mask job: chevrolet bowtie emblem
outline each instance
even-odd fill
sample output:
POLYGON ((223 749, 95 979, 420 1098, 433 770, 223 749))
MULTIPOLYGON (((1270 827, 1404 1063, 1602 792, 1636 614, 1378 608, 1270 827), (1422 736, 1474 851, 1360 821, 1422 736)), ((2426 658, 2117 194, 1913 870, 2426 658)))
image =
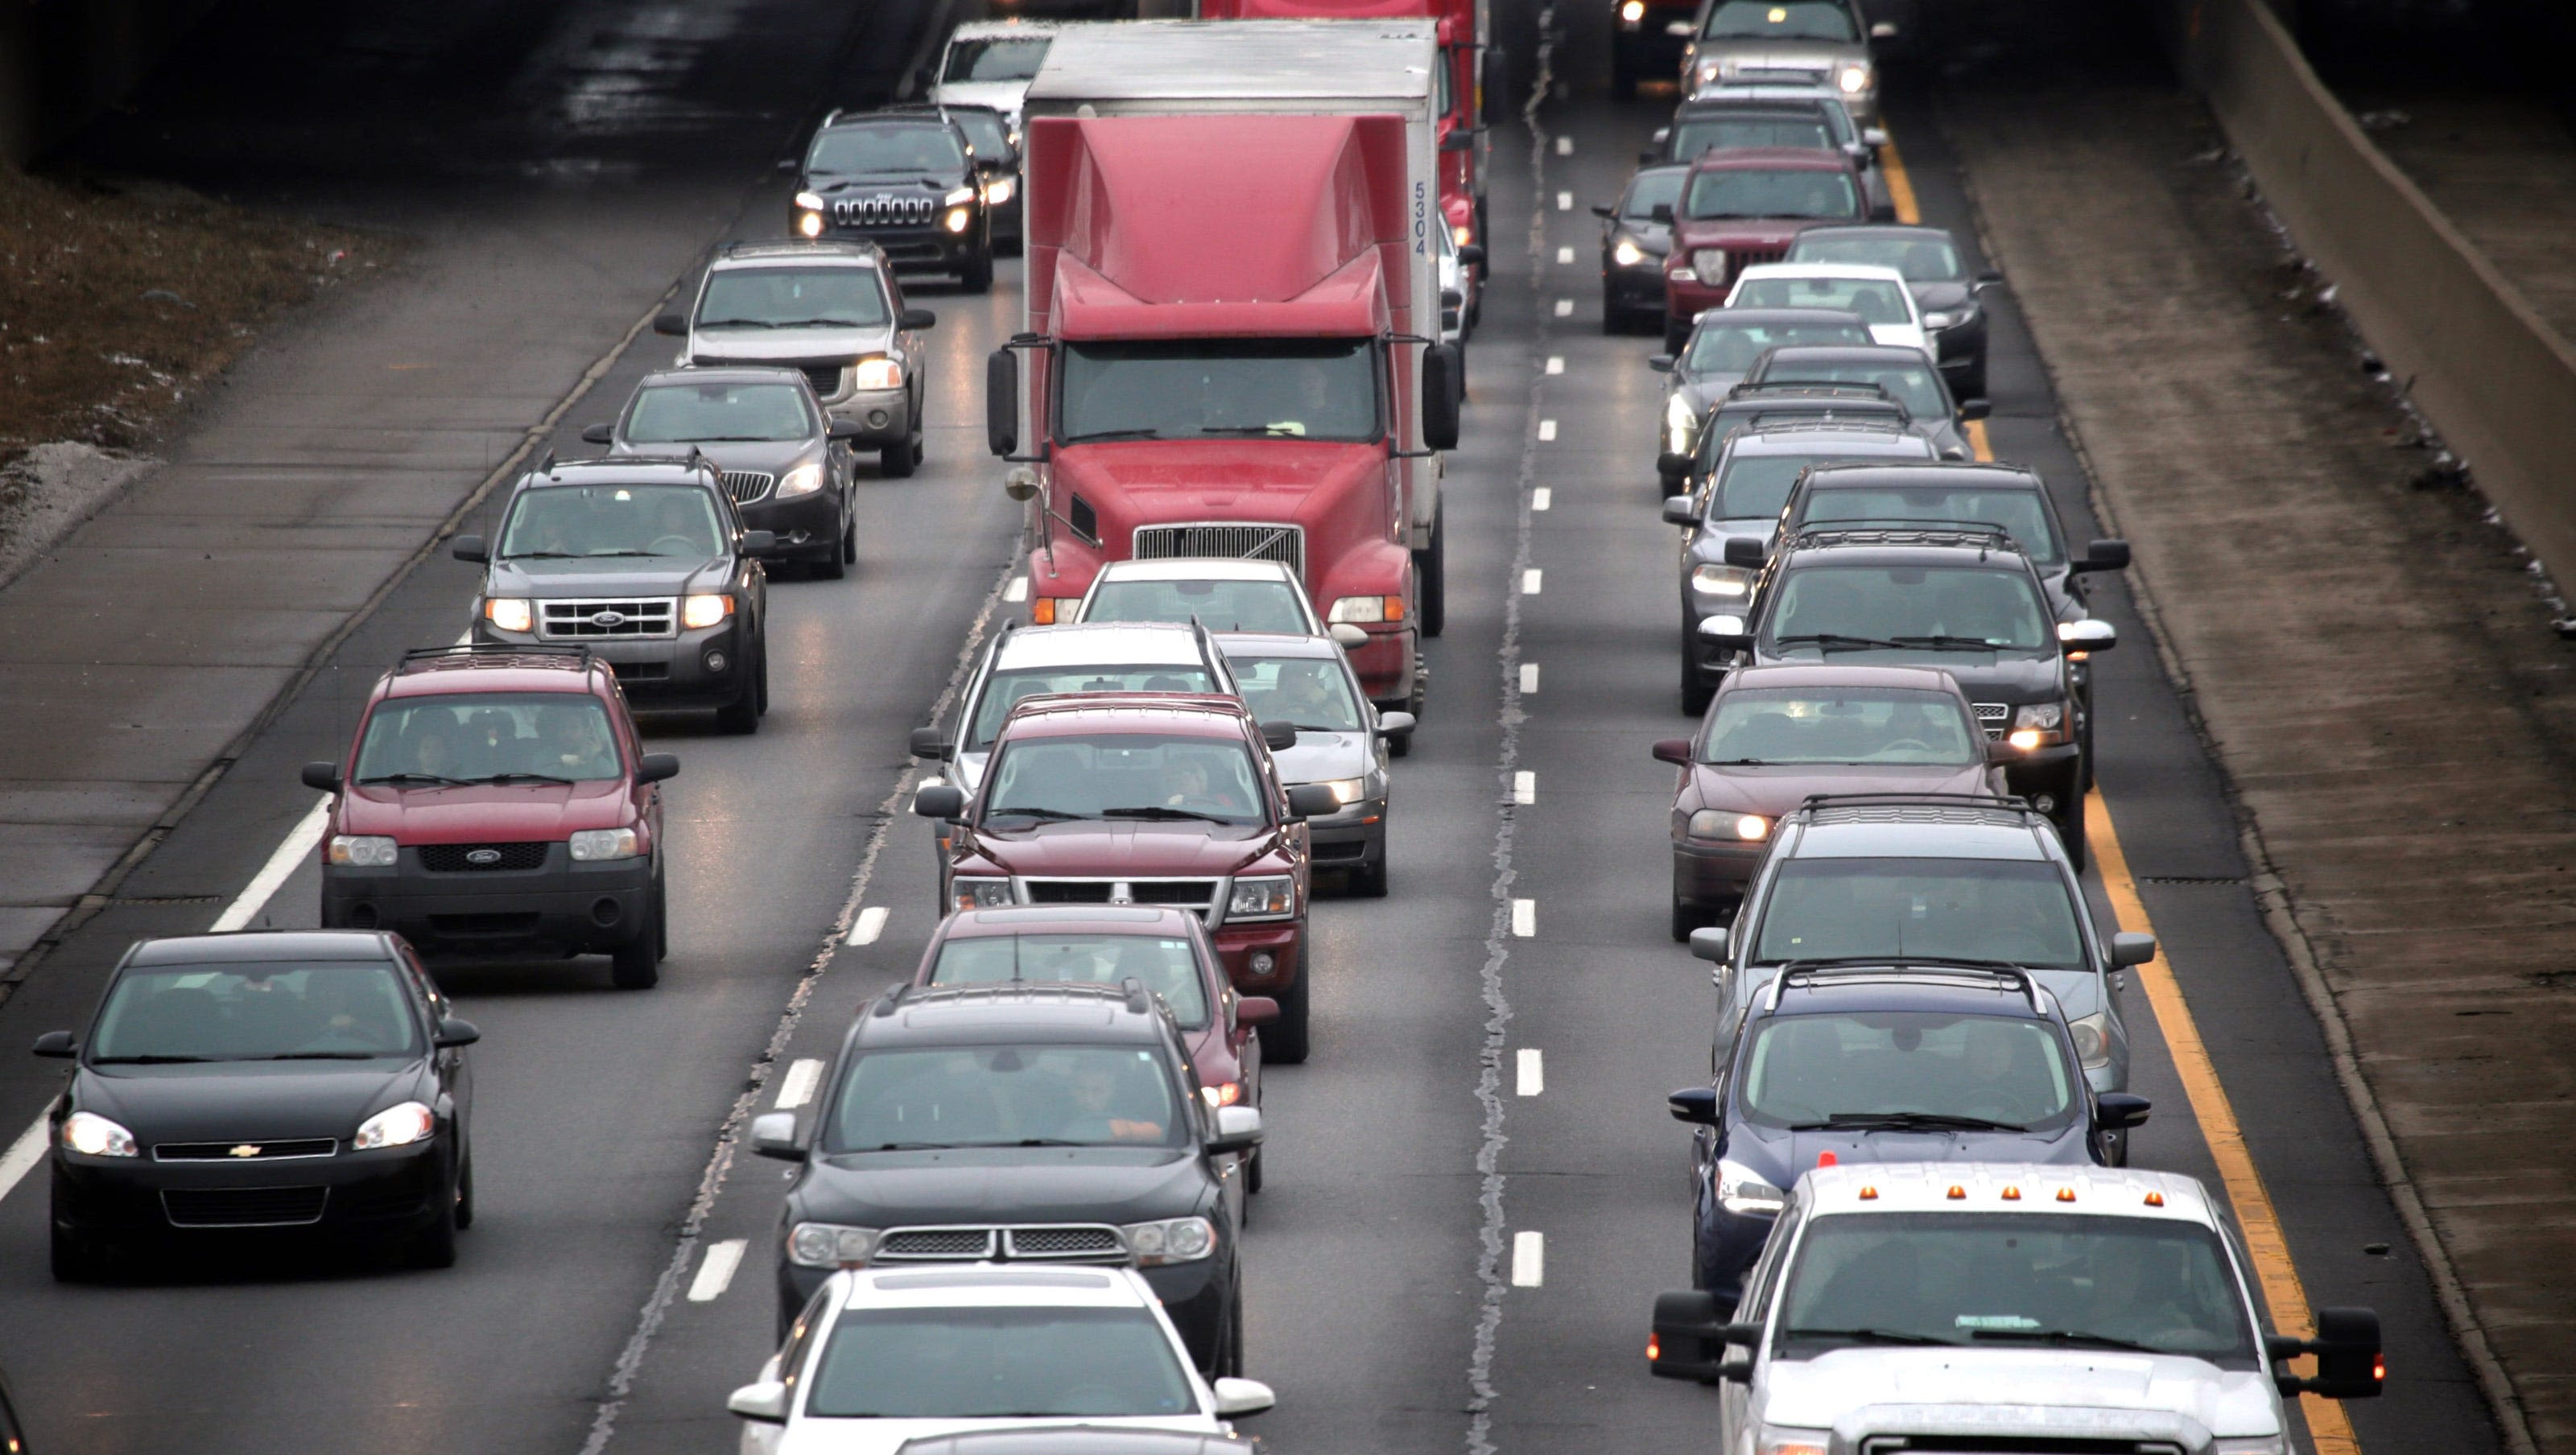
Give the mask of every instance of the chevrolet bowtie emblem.
POLYGON ((251 1158, 259 1156, 264 1148, 255 1144, 239 1144, 230 1148, 228 1155, 237 1158, 251 1158))

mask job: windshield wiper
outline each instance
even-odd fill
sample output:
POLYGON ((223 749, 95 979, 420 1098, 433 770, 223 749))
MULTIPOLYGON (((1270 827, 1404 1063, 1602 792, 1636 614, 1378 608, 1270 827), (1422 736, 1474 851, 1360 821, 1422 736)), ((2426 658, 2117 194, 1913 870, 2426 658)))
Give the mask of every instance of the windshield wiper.
POLYGON ((869 1152, 959 1149, 963 1144, 954 1144, 931 1141, 904 1141, 882 1143, 873 1146, 843 1149, 850 1152, 869 1152))
POLYGON ((216 1062, 235 1058, 180 1054, 144 1054, 127 1056, 94 1056, 91 1064, 167 1064, 216 1062))
POLYGON ((1163 436, 1159 428, 1145 427, 1135 427, 1091 432, 1067 436, 1066 443, 1077 443, 1124 439, 1159 439, 1163 436))
POLYGON ((696 328, 744 327, 772 329, 782 326, 774 321, 748 318, 729 318, 712 320, 704 319, 698 320, 696 328))
POLYGON ((1978 1340, 2046 1343, 2076 1345, 2152 1353, 2168 1352, 2150 1345, 2106 1335, 2083 1331, 2059 1329, 2035 1329, 2031 1330, 1978 1328, 1970 1331, 1970 1337, 1978 1340))
POLYGON ((368 776, 357 780, 362 785, 393 784, 427 784, 441 786, 463 786, 468 780, 434 774, 413 772, 400 772, 368 776))
POLYGON ((1831 1130, 1923 1129, 1932 1130, 1993 1130, 2023 1132, 2029 1130, 2026 1126, 1971 1116, 1908 1111, 1829 1113, 1826 1121, 1792 1124, 1790 1129, 1796 1131, 1831 1130))
POLYGON ((1194 810, 1162 805, 1147 805, 1132 807, 1115 807, 1103 809, 1101 817, 1114 819, 1193 820, 1224 824, 1238 821, 1194 810))
POLYGON ((543 783, 570 785, 577 780, 556 775, 531 772, 504 772, 464 781, 471 784, 482 785, 509 783, 543 783))
POLYGON ((1781 1332, 1783 1338, 1841 1338, 1867 1343, 1931 1346, 1955 1346, 1957 1341, 1927 1335, 1865 1327, 1855 1328, 1788 1327, 1781 1332))
POLYGON ((883 320, 874 321, 839 318, 813 318, 774 326, 788 328, 842 327, 854 328, 879 326, 883 320))
POLYGON ((1779 636, 1774 638, 1775 646, 1812 645, 1828 649, 1839 647, 1858 649, 1902 649, 1905 644, 1896 640, 1823 632, 1779 636))
POLYGON ((1274 424, 1252 425, 1202 425, 1198 432, 1203 435, 1216 436, 1267 436, 1304 438, 1306 433, 1303 429, 1274 424))
POLYGON ((1904 646, 1922 646, 1938 650, 1962 650, 1995 651, 2005 649, 2002 645, 1980 638, 1946 634, 1923 636, 1907 636, 1894 639, 1904 646))
POLYGON ((1021 1138, 1010 1145, 1024 1147, 1090 1146, 1096 1144, 1079 1140, 1041 1137, 1021 1138))
POLYGON ((581 559, 581 553, 547 550, 542 551, 512 552, 501 556, 504 560, 548 559, 581 559))
POLYGON ((1038 807, 997 807, 986 809, 986 820, 999 816, 1020 816, 1049 821, 1075 821, 1085 819, 1087 815, 1050 808, 1038 807))
POLYGON ((620 548, 579 553, 579 558, 588 559, 613 558, 663 558, 667 553, 645 550, 620 548))

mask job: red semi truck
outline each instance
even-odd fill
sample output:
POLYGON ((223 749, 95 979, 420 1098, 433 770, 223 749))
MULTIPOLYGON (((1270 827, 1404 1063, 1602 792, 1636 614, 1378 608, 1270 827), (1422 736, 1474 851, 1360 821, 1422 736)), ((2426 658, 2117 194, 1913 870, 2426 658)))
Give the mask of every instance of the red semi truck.
POLYGON ((989 361, 988 428, 993 451, 1017 463, 1008 488, 1032 506, 1029 592, 1034 622, 1067 615, 1103 562, 1130 557, 1229 556, 1284 560, 1297 568, 1320 612, 1367 634, 1350 658, 1374 702, 1419 713, 1425 682, 1417 645, 1441 629, 1443 541, 1437 452, 1455 446, 1461 386, 1456 351, 1431 340, 1438 327, 1433 25, 1403 22, 1152 22, 1071 28, 1059 35, 1025 99, 1026 329, 989 361))

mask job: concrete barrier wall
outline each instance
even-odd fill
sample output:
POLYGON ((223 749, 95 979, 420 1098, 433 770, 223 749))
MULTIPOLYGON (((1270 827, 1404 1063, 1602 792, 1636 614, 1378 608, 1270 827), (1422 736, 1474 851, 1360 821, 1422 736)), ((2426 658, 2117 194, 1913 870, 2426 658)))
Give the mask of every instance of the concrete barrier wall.
POLYGON ((2269 203, 2300 249, 2339 288, 2338 300, 2452 449, 2470 465, 2481 489, 2562 585, 2576 587, 2576 352, 2536 315, 2520 294, 2368 139, 2310 68, 2278 18, 2258 0, 2177 0, 2159 17, 2185 80, 2203 93, 2269 203))
POLYGON ((104 109, 122 98, 213 6, 217 0, 0 0, 0 160, 20 164, 63 140, 104 109))

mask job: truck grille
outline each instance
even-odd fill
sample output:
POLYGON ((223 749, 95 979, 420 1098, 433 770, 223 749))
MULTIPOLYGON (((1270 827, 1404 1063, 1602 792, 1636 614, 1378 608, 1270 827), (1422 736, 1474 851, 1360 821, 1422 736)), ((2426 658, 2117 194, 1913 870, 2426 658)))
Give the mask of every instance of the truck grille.
POLYGON ((724 471, 721 476, 726 491, 737 504, 758 501, 767 494, 774 483, 776 477, 770 472, 741 471, 724 471))
POLYGON ((1133 532, 1131 554, 1136 559, 1203 557, 1270 560, 1285 564, 1302 577, 1304 573, 1304 542, 1302 529, 1294 525, 1222 522, 1163 525, 1138 527, 1133 532))
POLYGON ((166 1216, 175 1227, 257 1227, 307 1225, 321 1220, 329 1189, 318 1187, 200 1190, 165 1189, 162 1194, 166 1216))
POLYGON ((831 202, 834 225, 845 227, 927 225, 937 212, 938 198, 919 191, 912 194, 880 193, 862 197, 836 198, 831 202))
POLYGON ((2000 740, 2007 730, 2012 709, 2006 704, 1980 702, 1972 704, 1978 723, 1990 740, 2000 740))
POLYGON ((152 1151, 156 1161, 226 1161, 273 1160, 330 1156, 336 1151, 336 1141, 330 1138, 310 1138, 256 1143, 240 1142, 180 1143, 157 1144, 152 1151))
POLYGON ((2186 1455, 2185 1446, 2157 1438, 2131 1439, 2084 1436, 1953 1434, 1923 1435, 1868 1435, 1859 1444, 1864 1455, 1913 1455, 1917 1452, 1941 1452, 1945 1455, 2186 1455))
POLYGON ((1195 910, 1204 918, 1212 920, 1223 881, 1207 879, 1117 880, 1082 879, 1022 879, 1024 901, 1033 904, 1126 904, 1167 906, 1195 910))
POLYGON ((797 366, 807 375, 810 386, 819 398, 827 400, 837 397, 842 391, 842 383, 846 370, 845 365, 831 364, 797 366))
POLYGON ((441 873, 523 871, 540 868, 546 861, 548 845, 545 841, 485 844, 441 844, 420 846, 417 851, 424 870, 441 873))
POLYGON ((1128 1255, 1123 1237, 1116 1228, 1105 1225, 1070 1224, 1025 1226, 900 1228, 888 1231, 878 1244, 874 1257, 881 1262, 1025 1261, 1126 1262, 1128 1255))
POLYGON ((666 638, 675 635, 676 601, 672 598, 543 600, 538 634, 546 640, 581 640, 605 638, 666 638))

